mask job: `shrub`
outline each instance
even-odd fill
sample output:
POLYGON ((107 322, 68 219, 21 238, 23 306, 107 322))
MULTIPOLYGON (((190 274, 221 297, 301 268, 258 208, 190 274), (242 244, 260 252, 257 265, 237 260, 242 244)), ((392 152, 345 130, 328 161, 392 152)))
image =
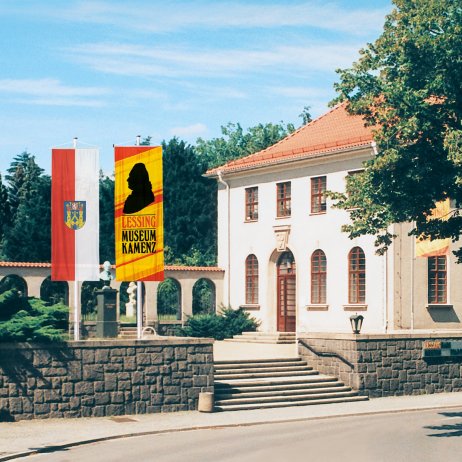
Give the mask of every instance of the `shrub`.
POLYGON ((260 323, 247 312, 241 308, 235 310, 229 307, 222 307, 221 312, 225 320, 226 334, 226 338, 230 338, 235 335, 241 334, 243 332, 249 332, 256 331, 260 323))
POLYGON ((0 342, 10 342, 39 341, 43 342, 58 341, 62 341, 66 339, 68 324, 68 307, 61 303, 49 306, 46 302, 32 297, 28 298, 21 297, 14 291, 8 291, 0 296, 0 313, 3 313, 2 319, 6 318, 5 313, 9 313, 12 315, 8 319, 0 321, 0 342))
POLYGON ((231 308, 221 307, 221 314, 202 314, 190 316, 185 323, 184 327, 180 328, 177 335, 192 337, 200 337, 213 338, 217 340, 222 340, 225 338, 230 338, 245 331, 255 331, 260 323, 241 308, 235 310, 231 308))

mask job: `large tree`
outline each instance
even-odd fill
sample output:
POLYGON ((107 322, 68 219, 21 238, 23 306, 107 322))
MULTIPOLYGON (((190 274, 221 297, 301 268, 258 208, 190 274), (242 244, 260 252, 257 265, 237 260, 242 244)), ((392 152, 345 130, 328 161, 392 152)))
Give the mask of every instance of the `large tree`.
MULTIPOLYGON (((206 140, 198 138, 196 146, 196 151, 209 168, 212 168, 223 164, 231 160, 249 155, 264 149, 274 144, 295 130, 294 124, 290 124, 284 125, 282 122, 277 124, 270 123, 257 125, 249 128, 245 131, 239 123, 229 123, 225 126, 221 126, 222 137, 214 138, 210 140, 206 140)), ((305 106, 303 114, 299 115, 305 120, 309 121, 311 118, 308 111, 309 107, 305 106)))
POLYGON ((99 184, 99 207, 100 221, 99 226, 100 240, 99 244, 100 262, 109 261, 115 264, 115 244, 114 221, 114 180, 100 171, 99 184))
POLYGON ((214 264, 216 259, 216 225, 217 215, 216 192, 216 184, 202 176, 207 166, 197 155, 193 147, 180 140, 175 138, 162 143, 163 153, 164 201, 164 240, 166 248, 166 264, 178 263, 198 265, 205 265, 214 264))
POLYGON ((6 188, 3 184, 1 174, 0 176, 0 260, 4 259, 3 258, 3 237, 6 230, 11 220, 10 210, 8 196, 8 192, 6 188))
MULTIPOLYGON (((339 71, 340 81, 336 86, 339 96, 335 102, 346 101, 349 112, 363 115, 368 124, 374 127, 378 153, 366 164, 364 174, 351 176, 347 184, 348 196, 340 196, 339 206, 351 210, 352 225, 345 227, 352 237, 365 234, 377 235, 377 245, 383 250, 390 244, 392 237, 386 230, 394 222, 415 222, 413 234, 435 238, 450 237, 456 241, 462 230, 462 218, 459 212, 462 201, 462 0, 394 0, 394 9, 386 19, 382 35, 372 44, 360 51, 361 57, 348 69, 339 71), (455 206, 447 220, 427 220, 436 202, 451 198, 455 206)), ((457 256, 462 256, 460 249, 457 256)))
MULTIPOLYGON (((11 261, 48 262, 51 257, 51 210, 50 206, 51 202, 51 180, 49 176, 41 174, 34 176, 28 177, 23 183, 18 192, 18 204, 16 208, 16 212, 11 223, 4 232, 3 250, 6 258, 11 261)), ((35 172, 39 172, 38 168, 35 172)))

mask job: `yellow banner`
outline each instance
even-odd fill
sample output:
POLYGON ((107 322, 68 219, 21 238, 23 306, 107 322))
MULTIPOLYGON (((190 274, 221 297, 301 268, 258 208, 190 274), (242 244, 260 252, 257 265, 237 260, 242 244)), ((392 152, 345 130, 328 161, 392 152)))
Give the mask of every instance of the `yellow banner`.
MULTIPOLYGON (((416 240, 415 253, 416 257, 424 257, 439 256, 447 254, 450 244, 450 238, 433 240, 418 238, 416 240)), ((449 199, 444 200, 436 203, 431 215, 430 220, 435 218, 445 220, 449 219, 450 207, 450 203, 449 199)))
POLYGON ((115 147, 115 234, 116 256, 116 281, 160 281, 164 280, 163 215, 162 153, 162 147, 140 146, 133 147, 115 147))

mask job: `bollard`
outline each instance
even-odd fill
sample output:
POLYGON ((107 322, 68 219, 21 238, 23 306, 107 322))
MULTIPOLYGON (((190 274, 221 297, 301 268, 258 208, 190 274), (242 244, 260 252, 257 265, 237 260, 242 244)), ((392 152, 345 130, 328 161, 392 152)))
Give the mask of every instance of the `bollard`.
POLYGON ((198 411, 201 412, 213 412, 214 406, 214 394, 211 392, 201 392, 200 394, 199 392, 198 411))

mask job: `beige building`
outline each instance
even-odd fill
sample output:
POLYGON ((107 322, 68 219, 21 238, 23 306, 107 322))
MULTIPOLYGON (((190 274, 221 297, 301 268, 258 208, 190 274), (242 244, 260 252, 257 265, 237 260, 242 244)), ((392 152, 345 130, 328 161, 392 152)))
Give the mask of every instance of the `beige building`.
POLYGON ((349 213, 334 208, 325 194, 325 190, 344 191, 346 177, 362 169, 364 161, 377 154, 371 131, 360 117, 348 115, 343 106, 337 106, 324 115, 299 129, 278 143, 264 150, 209 171, 205 175, 218 180, 218 264, 225 272, 223 292, 224 302, 235 308, 242 306, 261 321, 261 330, 268 332, 277 331, 351 333, 350 316, 355 313, 364 315, 363 333, 389 333, 405 330, 447 330, 460 329, 462 316, 462 266, 456 264, 451 251, 444 255, 427 258, 415 258, 415 238, 408 236, 409 224, 394 225, 392 231, 399 235, 385 256, 377 256, 373 237, 365 236, 350 240, 340 227, 349 221, 349 213))

